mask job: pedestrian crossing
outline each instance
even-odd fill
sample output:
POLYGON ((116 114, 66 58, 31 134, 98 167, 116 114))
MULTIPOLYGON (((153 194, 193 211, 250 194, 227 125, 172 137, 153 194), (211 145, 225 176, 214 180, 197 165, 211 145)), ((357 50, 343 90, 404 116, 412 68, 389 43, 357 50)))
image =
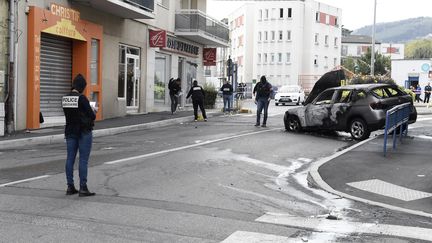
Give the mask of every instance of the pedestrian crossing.
POLYGON ((267 213, 255 220, 257 222, 296 228, 309 232, 307 236, 295 234, 291 236, 287 235, 278 235, 259 232, 243 231, 242 230, 236 231, 220 242, 223 243, 259 243, 257 242, 276 243, 319 242, 338 242, 338 238, 348 239, 351 235, 355 236, 360 234, 375 235, 386 237, 397 237, 414 239, 428 241, 432 241, 432 229, 426 228, 407 226, 372 223, 366 223, 350 221, 341 219, 337 220, 331 220, 321 217, 300 217, 287 214, 273 213, 267 213))

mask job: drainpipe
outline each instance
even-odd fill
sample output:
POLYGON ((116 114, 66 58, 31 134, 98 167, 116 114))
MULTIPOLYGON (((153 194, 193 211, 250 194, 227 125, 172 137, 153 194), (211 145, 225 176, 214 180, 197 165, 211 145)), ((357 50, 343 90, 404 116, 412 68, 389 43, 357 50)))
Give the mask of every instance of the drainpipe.
POLYGON ((10 0, 9 7, 9 58, 8 79, 7 86, 6 93, 7 91, 6 98, 5 110, 6 130, 9 135, 14 131, 14 102, 15 96, 14 98, 15 88, 15 0, 10 0))

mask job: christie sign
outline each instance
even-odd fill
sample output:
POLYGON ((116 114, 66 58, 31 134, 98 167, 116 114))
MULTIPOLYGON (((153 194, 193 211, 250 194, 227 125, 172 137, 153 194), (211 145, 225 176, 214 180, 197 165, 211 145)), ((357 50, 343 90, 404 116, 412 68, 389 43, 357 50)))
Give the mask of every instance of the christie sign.
POLYGON ((149 41, 150 47, 162 47, 160 48, 166 47, 166 31, 162 30, 149 30, 149 41))
POLYGON ((216 66, 216 48, 204 48, 203 51, 203 58, 204 66, 216 66))

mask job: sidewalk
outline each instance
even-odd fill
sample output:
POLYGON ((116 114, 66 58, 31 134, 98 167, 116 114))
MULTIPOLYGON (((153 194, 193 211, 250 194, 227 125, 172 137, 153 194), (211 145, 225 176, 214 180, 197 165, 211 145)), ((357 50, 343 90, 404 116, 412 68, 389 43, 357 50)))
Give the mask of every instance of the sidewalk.
POLYGON ((403 140, 402 144, 398 143, 396 150, 392 149, 391 141, 388 142, 387 158, 383 156, 383 135, 369 139, 351 148, 336 155, 318 162, 312 168, 309 175, 311 182, 323 189, 339 196, 407 213, 429 217, 432 217, 432 167, 430 163, 430 151, 432 147, 432 131, 411 130, 408 137, 403 140))
MULTIPOLYGON (((163 112, 156 112, 145 114, 128 115, 124 117, 113 118, 95 122, 95 125, 93 133, 94 137, 98 137, 146 129, 193 121, 193 110, 182 110, 174 114, 174 115, 167 111, 163 112)), ((62 141, 64 140, 64 126, 56 126, 28 131, 19 131, 9 136, 0 137, 0 149, 6 149, 31 145, 50 144, 62 141)), ((207 116, 210 118, 219 114, 219 109, 211 109, 206 110, 207 116)))

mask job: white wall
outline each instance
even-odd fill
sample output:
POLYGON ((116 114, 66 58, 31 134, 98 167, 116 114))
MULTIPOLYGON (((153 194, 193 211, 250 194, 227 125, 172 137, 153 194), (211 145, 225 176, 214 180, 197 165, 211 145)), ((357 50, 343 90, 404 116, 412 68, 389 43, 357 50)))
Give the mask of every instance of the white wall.
POLYGON ((432 68, 430 68, 432 65, 432 60, 392 60, 392 65, 391 78, 395 80, 398 85, 405 86, 405 80, 408 80, 409 75, 419 75, 419 83, 422 88, 429 82, 431 82, 432 80, 428 78, 428 74, 429 70, 432 71, 432 68), (429 69, 422 70, 422 65, 429 66, 429 68, 429 69))

